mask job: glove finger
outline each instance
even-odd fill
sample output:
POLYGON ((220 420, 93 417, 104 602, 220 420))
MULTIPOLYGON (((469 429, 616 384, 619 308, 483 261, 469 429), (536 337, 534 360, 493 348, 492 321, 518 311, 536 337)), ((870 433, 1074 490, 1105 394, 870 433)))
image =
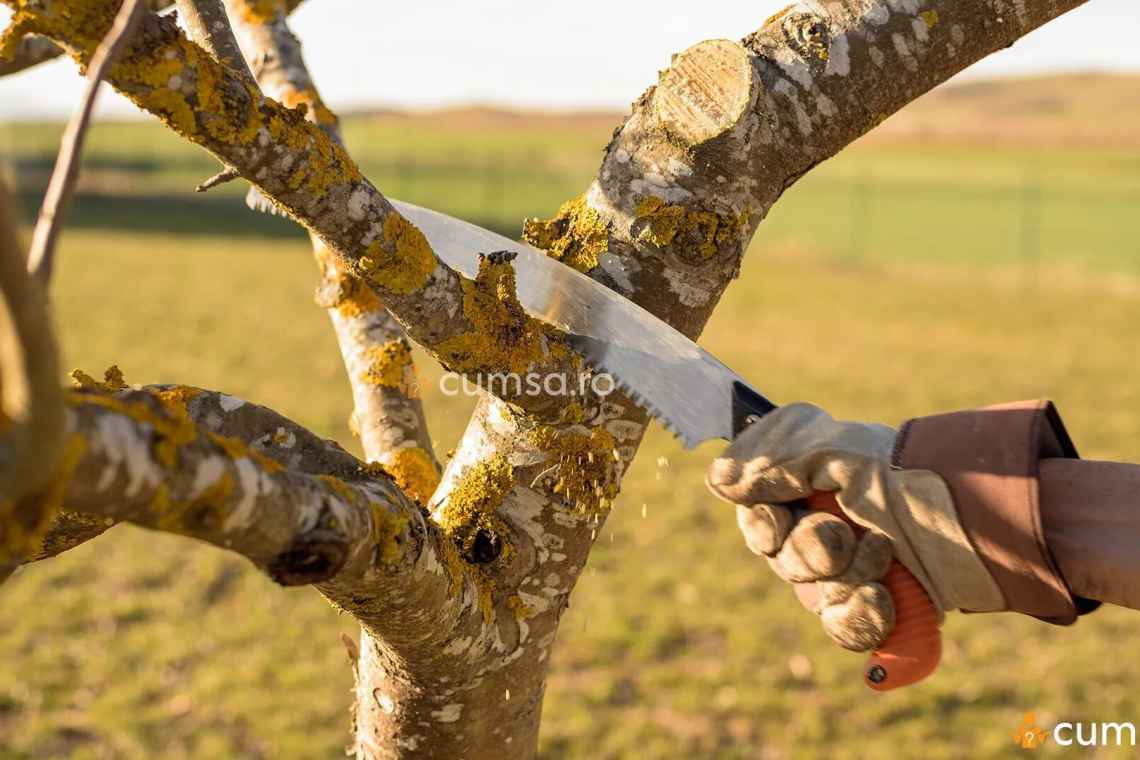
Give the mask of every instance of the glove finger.
POLYGON ((806 473, 800 475, 773 465, 768 459, 760 457, 748 458, 733 456, 731 446, 724 456, 713 461, 706 472, 706 485, 713 494, 728 502, 747 506, 762 503, 777 503, 794 501, 807 496, 812 492, 806 473))
POLYGON ((757 555, 773 555, 779 551, 792 527, 793 517, 789 509, 779 505, 758 504, 752 507, 747 507, 738 505, 736 509, 738 526, 749 549, 757 555))
POLYGON ((893 603, 885 587, 878 583, 866 583, 856 587, 846 601, 822 608, 820 615, 824 629, 835 642, 846 649, 858 652, 870 651, 882 645, 894 628, 895 614, 893 603))
POLYGON ((842 519, 826 513, 814 512, 808 514, 796 523, 776 555, 770 559, 770 564, 779 577, 787 582, 800 583, 833 578, 843 573, 852 563, 856 542, 853 531, 842 519))

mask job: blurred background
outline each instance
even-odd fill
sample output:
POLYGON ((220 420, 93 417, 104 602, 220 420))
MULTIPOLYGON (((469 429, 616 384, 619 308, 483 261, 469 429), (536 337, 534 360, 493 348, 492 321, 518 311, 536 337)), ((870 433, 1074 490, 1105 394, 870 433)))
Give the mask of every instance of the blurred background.
MULTIPOLYGON (((1140 75, 1121 71, 1057 73, 1030 38, 1025 56, 939 88, 797 183, 773 210, 702 341, 777 400, 810 400, 843 417, 898 423, 909 416, 1031 397, 1056 399, 1080 450, 1088 458, 1140 461, 1140 364, 1134 344, 1140 319, 1140 75)), ((872 697, 860 683, 861 657, 839 651, 738 539, 731 510, 705 495, 702 472, 716 445, 688 454, 654 426, 602 533, 560 632, 543 716, 544 757, 675 758, 1017 757, 1012 737, 1027 710, 1046 728, 1058 720, 1140 721, 1140 617, 1108 608, 1066 631, 1025 619, 954 615, 947 623, 945 663, 936 678, 904 693, 872 697)), ((0 758, 302 758, 338 756, 348 739, 351 673, 338 635, 356 631, 312 590, 281 590, 236 557, 178 538, 121 527, 63 557, 24 569, 0 589, 0 758)), ((352 405, 332 333, 312 298, 317 273, 305 238, 293 224, 245 210, 238 182, 198 196, 191 189, 218 169, 214 159, 108 98, 103 120, 93 129, 59 257, 52 295, 67 366, 96 374, 116 362, 131 383, 181 382, 226 391, 269 406, 360 453, 345 424, 352 405)), ((577 98, 581 105, 514 102, 491 87, 480 100, 515 103, 513 108, 392 100, 383 108, 365 106, 343 95, 347 144, 369 178, 389 195, 435 207, 514 236, 527 216, 549 216, 588 185, 622 110, 609 94, 577 98)), ((61 74, 33 72, 1 82, 0 169, 32 221, 54 159, 71 91, 51 89, 61 74)), ((472 402, 436 392, 437 366, 421 360, 429 420, 441 457, 454 446, 472 402)), ((338 71, 321 71, 322 24, 313 14, 298 21, 321 86, 338 71)), ((1058 42, 1098 19, 1056 22, 1058 42)), ((751 9, 748 24, 706 34, 738 37, 763 18, 751 9)), ((1084 749, 1092 757, 1133 757, 1136 749, 1084 749)), ((1137 23, 1140 12, 1110 2, 1101 7, 1137 23)), ((653 78, 651 72, 623 96, 629 101, 653 78)), ((690 29, 676 49, 701 38, 690 29)), ((1047 742, 1040 755, 1064 754, 1047 742)))

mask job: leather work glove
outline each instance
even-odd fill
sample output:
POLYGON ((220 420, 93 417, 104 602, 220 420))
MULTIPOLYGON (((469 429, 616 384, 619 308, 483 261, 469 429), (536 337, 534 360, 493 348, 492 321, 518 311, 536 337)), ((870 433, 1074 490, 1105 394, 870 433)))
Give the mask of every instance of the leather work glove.
POLYGON ((895 556, 926 589, 942 620, 945 610, 994 611, 1006 609, 1003 594, 966 536, 947 485, 934 471, 897 469, 891 465, 897 433, 887 426, 835 421, 819 408, 804 403, 779 408, 747 428, 709 468, 706 483, 716 496, 737 506, 738 523, 749 549, 765 558, 780 578, 796 585, 797 595, 807 608, 819 614, 826 632, 840 645, 855 652, 878 648, 892 631, 895 617, 892 599, 881 581, 895 556), (860 537, 839 517, 823 512, 811 512, 792 503, 818 492, 835 492, 840 509, 854 523, 866 529, 860 537))

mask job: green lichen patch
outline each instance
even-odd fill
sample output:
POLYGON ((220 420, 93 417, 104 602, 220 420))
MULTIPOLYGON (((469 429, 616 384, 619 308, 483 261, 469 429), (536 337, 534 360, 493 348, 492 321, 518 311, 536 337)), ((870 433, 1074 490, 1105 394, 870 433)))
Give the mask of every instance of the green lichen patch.
POLYGON ((582 272, 588 272, 599 265, 599 257, 609 249, 609 227, 595 210, 589 207, 584 195, 562 206, 553 218, 546 220, 531 219, 525 223, 523 237, 529 244, 547 251, 550 256, 582 272))

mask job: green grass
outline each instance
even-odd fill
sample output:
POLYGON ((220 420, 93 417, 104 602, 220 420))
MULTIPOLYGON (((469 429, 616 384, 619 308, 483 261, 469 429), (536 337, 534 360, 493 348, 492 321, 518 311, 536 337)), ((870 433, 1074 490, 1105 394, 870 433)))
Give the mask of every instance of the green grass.
MULTIPOLYGON (((777 206, 707 332, 705 343, 777 400, 810 399, 844 417, 898 422, 911 415, 1028 397, 1054 397, 1087 457, 1140 461, 1140 396, 1132 343, 1140 316, 1137 201, 1138 152, 1086 149, 1040 150, 866 145, 822 167, 777 206), (1021 258, 1017 234, 1026 166, 1041 180, 1040 250, 1031 269, 1021 258), (873 224, 852 248, 851 213, 872 206, 873 224), (872 200, 854 201, 852 186, 872 184, 872 200)), ((654 428, 628 478, 562 625, 544 712, 542 748, 547 757, 674 758, 1018 757, 1010 737, 1025 711, 1034 708, 1043 724, 1062 719, 1140 721, 1140 662, 1132 655, 1135 615, 1108 608, 1066 630, 1015 617, 951 616, 944 667, 932 681, 903 693, 872 697, 859 683, 861 658, 838 651, 737 537, 731 510, 705 494, 701 474, 716 445, 688 454, 654 428)), ((237 558, 186 540, 123 527, 56 560, 29 567, 0 588, 0 758, 333 757, 347 743, 350 674, 339 636, 354 629, 312 590, 281 590, 237 558)), ((215 166, 149 126, 115 124, 96 131, 90 148, 104 175, 87 190, 106 206, 74 209, 79 222, 64 237, 54 303, 67 366, 94 372, 118 362, 131 382, 185 382, 223 390, 264 403, 355 449, 345 427, 351 403, 330 329, 311 299, 316 273, 303 239, 281 223, 196 205, 183 192, 215 166), (134 207, 151 179, 167 201, 134 207), (163 160, 151 171, 137 168, 156 150, 163 160)), ((384 189, 509 228, 523 215, 547 213, 586 185, 607 135, 594 129, 466 135, 458 127, 350 122, 349 140, 371 176, 384 189), (490 181, 477 168, 517 147, 542 169, 525 184, 526 163, 501 173, 501 195, 474 195, 490 181), (399 162, 409 154, 438 172, 408 171, 401 186, 399 162)), ((432 393, 438 370, 425 364, 427 405, 439 452, 452 448, 471 402, 432 393)), ((33 156, 52 149, 50 129, 4 127, 9 155, 33 156)), ((217 197, 237 203, 236 184, 217 197)))

